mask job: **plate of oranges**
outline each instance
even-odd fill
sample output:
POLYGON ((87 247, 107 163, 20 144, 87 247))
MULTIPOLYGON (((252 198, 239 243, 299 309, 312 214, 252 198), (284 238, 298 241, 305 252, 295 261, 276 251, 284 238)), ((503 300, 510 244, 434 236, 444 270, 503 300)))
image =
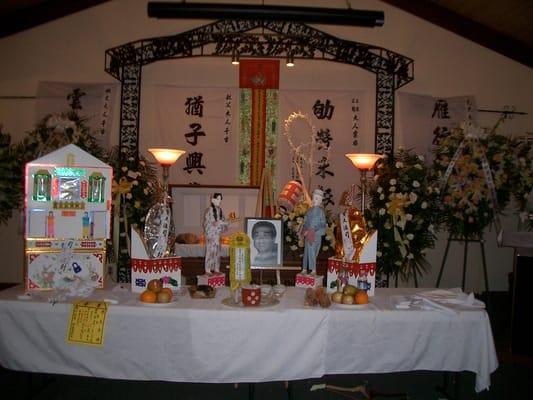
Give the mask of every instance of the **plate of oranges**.
POLYGON ((345 285, 343 289, 335 292, 330 295, 331 301, 334 308, 353 309, 364 309, 369 307, 369 296, 365 290, 361 290, 352 285, 345 285))
POLYGON ((158 279, 154 279, 149 281, 147 289, 143 291, 139 297, 139 303, 143 305, 155 307, 163 307, 168 306, 177 301, 174 297, 174 294, 171 289, 167 287, 163 287, 162 281, 158 279))

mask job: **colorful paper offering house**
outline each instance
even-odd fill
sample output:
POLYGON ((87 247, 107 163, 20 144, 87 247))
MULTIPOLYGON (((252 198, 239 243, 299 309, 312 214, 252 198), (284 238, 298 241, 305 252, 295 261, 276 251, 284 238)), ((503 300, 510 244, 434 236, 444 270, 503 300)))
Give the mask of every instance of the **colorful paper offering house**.
POLYGON ((27 290, 37 290, 62 288, 83 281, 99 288, 103 288, 106 247, 106 239, 110 237, 111 207, 112 200, 111 185, 113 174, 111 167, 74 145, 70 144, 26 164, 25 183, 25 247, 26 259, 25 278, 27 290))
POLYGON ((180 256, 172 257, 150 258, 144 242, 141 233, 132 228, 131 233, 131 291, 139 293, 147 289, 148 283, 153 279, 160 279, 163 283, 163 287, 168 287, 175 292, 181 287, 181 275, 182 261, 180 256))
POLYGON ((374 231, 366 242, 361 251, 359 259, 359 263, 350 260, 348 261, 331 257, 328 259, 327 272, 327 293, 337 291, 337 277, 342 279, 341 285, 349 284, 355 286, 360 289, 366 290, 369 296, 374 296, 376 271, 377 236, 377 231, 374 231))

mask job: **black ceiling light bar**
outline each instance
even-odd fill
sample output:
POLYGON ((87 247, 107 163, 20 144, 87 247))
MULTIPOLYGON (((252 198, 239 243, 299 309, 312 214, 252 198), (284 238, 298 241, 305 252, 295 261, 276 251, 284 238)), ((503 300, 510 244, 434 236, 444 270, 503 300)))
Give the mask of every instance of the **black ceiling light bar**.
POLYGON ((256 20, 302 22, 323 24, 346 25, 368 27, 378 27, 384 25, 384 11, 379 11, 332 8, 303 7, 268 5, 193 3, 178 2, 148 2, 148 16, 163 19, 213 19, 217 20, 226 19, 256 20))

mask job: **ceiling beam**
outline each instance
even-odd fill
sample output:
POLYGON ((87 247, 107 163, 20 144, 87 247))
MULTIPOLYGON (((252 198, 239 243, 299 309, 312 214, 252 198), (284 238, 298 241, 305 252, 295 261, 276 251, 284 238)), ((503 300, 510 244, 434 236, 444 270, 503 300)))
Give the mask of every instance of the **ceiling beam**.
POLYGON ((530 67, 533 67, 533 49, 526 44, 509 37, 486 26, 471 20, 445 8, 435 3, 424 0, 382 0, 382 1, 430 22, 483 46, 530 67))
POLYGON ((374 27, 382 26, 384 22, 384 11, 360 10, 348 8, 328 8, 287 6, 256 4, 227 4, 213 3, 157 2, 148 2, 148 16, 157 18, 210 19, 218 20, 231 19, 277 21, 297 22, 374 27))
POLYGON ((71 14, 96 5, 109 1, 110 0, 42 0, 44 1, 31 2, 25 7, 17 7, 12 11, 0 16, 0 38, 8 36, 37 26, 71 14))

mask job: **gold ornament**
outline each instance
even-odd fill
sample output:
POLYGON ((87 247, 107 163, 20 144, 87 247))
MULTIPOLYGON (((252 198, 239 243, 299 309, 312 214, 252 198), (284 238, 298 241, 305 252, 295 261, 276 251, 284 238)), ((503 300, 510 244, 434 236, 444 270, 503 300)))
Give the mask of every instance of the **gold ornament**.
MULTIPOLYGON (((364 213, 355 207, 349 207, 344 212, 346 213, 351 234, 352 245, 355 250, 352 259, 354 262, 359 262, 360 255, 368 237, 368 233, 366 225, 366 221, 364 217, 364 213)), ((345 255, 340 221, 338 222, 339 229, 336 230, 336 237, 335 250, 336 258, 340 259, 344 259, 345 255)))

